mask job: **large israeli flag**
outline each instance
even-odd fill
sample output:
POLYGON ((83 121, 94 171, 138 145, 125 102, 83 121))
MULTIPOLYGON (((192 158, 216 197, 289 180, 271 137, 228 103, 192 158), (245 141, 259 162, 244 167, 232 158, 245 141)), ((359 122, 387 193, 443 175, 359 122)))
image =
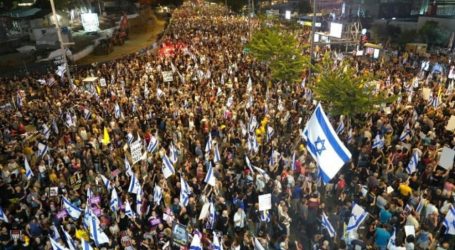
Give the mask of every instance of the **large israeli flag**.
POLYGON ((348 233, 349 232, 356 231, 360 225, 367 217, 368 213, 360 206, 356 204, 354 204, 354 206, 352 209, 351 216, 349 220, 349 222, 346 229, 348 233))
POLYGON ((410 160, 406 168, 406 172, 407 170, 408 174, 411 174, 417 170, 417 166, 420 160, 420 157, 418 151, 414 151, 410 160))
POLYGON ((307 148, 314 159, 320 167, 320 174, 324 182, 327 183, 335 176, 345 163, 346 164, 351 158, 351 154, 338 137, 328 120, 320 104, 319 103, 314 112, 308 121, 303 132, 304 139, 306 140, 307 148))
POLYGON ((323 212, 321 216, 322 217, 321 219, 322 225, 328 232, 330 236, 330 237, 334 237, 336 234, 336 232, 334 228, 328 219, 328 218, 324 212, 323 212))
POLYGON ((70 201, 63 197, 63 206, 66 210, 72 219, 77 220, 80 216, 82 212, 82 210, 70 202, 70 201))
POLYGON ((451 206, 444 219, 443 224, 446 229, 445 234, 455 235, 455 208, 452 206, 451 206))

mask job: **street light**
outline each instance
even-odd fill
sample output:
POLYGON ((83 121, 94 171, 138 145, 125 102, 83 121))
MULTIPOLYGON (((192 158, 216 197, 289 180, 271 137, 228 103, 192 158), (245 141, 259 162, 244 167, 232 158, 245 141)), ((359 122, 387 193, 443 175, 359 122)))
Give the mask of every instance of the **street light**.
POLYGON ((70 73, 67 58, 66 56, 65 45, 68 45, 63 42, 58 18, 57 19, 57 14, 55 10, 54 0, 50 0, 50 2, 52 10, 52 14, 54 22, 57 32, 58 39, 60 44, 60 48, 62 52, 62 58, 64 65, 65 63, 66 72, 68 79, 69 84, 72 84, 71 74, 70 73))

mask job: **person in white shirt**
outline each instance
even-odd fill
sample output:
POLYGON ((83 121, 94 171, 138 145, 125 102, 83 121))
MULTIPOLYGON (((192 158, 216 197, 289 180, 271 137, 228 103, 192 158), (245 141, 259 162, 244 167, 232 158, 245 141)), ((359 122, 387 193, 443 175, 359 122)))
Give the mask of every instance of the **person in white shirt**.
POLYGON ((238 208, 237 212, 234 215, 234 219, 233 217, 235 229, 237 232, 241 232, 245 226, 246 216, 246 215, 242 208, 238 208))

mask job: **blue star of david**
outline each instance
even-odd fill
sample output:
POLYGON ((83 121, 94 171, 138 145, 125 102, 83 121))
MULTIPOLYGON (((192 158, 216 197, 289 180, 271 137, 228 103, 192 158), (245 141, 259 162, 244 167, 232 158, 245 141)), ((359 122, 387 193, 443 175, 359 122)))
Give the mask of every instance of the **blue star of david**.
POLYGON ((321 155, 324 150, 326 150, 325 145, 324 147, 325 140, 323 140, 318 136, 316 141, 315 142, 315 147, 318 154, 319 155, 321 155))
POLYGON ((351 214, 351 215, 354 219, 355 222, 357 220, 357 216, 355 214, 351 214))

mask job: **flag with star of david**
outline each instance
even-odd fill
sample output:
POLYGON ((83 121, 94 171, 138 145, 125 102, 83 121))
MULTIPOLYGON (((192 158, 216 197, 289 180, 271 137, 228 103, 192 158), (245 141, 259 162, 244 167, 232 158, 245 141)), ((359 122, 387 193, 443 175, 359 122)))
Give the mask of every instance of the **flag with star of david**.
POLYGON ((351 158, 351 154, 349 151, 341 141, 334 130, 322 108, 321 104, 318 104, 314 112, 308 121, 303 131, 303 138, 306 142, 308 150, 318 165, 320 170, 320 174, 324 183, 328 183, 351 158))

